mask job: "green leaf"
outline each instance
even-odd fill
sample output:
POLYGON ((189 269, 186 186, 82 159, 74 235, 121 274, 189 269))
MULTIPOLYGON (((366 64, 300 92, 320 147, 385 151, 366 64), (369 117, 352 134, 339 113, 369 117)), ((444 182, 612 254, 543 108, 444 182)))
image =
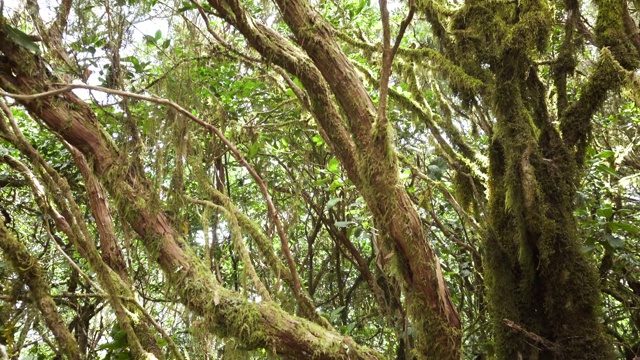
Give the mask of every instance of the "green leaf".
POLYGON ((144 35, 144 38, 147 44, 148 45, 155 44, 156 42, 155 38, 152 36, 148 35, 144 35))
POLYGON ((607 225, 611 231, 614 231, 623 230, 631 234, 636 235, 640 232, 640 228, 636 227, 636 226, 629 223, 617 222, 608 222, 607 225))
POLYGON ((162 37, 162 33, 161 30, 157 30, 155 34, 154 38, 156 41, 160 39, 162 37))
POLYGON ((182 2, 182 7, 178 8, 176 12, 181 13, 190 10, 196 9, 197 7, 189 2, 185 1, 182 2))
POLYGON ((341 306, 332 311, 329 316, 332 321, 333 321, 337 320, 341 312, 344 310, 345 306, 341 306))
POLYGON ((126 331, 124 330, 119 330, 113 335, 114 343, 121 344, 126 344, 126 331))
POLYGON ((330 172, 335 173, 339 173, 339 161, 338 159, 334 157, 329 160, 327 167, 330 172))
POLYGON ((315 186, 320 186, 324 185, 331 180, 330 179, 329 177, 325 177, 313 182, 312 185, 315 186))
POLYGON ((312 140, 315 144, 317 146, 321 146, 324 142, 324 141, 321 136, 317 135, 314 135, 312 138, 312 140))
POLYGON ((25 33, 18 29, 12 27, 6 24, 3 27, 5 32, 15 43, 24 48, 28 50, 37 54, 41 53, 39 46, 35 43, 29 35, 25 33))
POLYGON ((356 15, 361 13, 364 8, 368 5, 369 5, 369 0, 360 0, 358 5, 356 9, 355 8, 355 13, 356 15))
POLYGON ((609 175, 617 177, 618 175, 618 174, 615 170, 610 167, 603 164, 599 164, 597 167, 597 170, 601 172, 605 173, 609 175))
POLYGON ((304 86, 296 76, 293 80, 294 82, 299 88, 304 89, 306 88, 304 86))
POLYGON ((104 344, 103 344, 98 347, 98 350, 114 350, 120 347, 116 344, 112 342, 104 344))
POLYGON ((446 161, 441 157, 436 157, 427 167, 427 176, 434 180, 440 180, 444 174, 448 167, 446 161))
POLYGON ((606 234, 605 237, 609 246, 614 249, 618 249, 624 247, 624 243, 623 240, 618 237, 608 234, 606 234))
POLYGON ((594 158, 608 158, 616 154, 614 153, 616 152, 609 150, 605 150, 594 156, 594 158))
POLYGON ((356 224, 352 221, 336 221, 334 225, 339 228, 346 228, 350 226, 351 225, 356 224))
POLYGON ((342 200, 341 198, 333 198, 329 200, 326 205, 327 210, 333 208, 336 204, 342 200))
POLYGON ((250 158, 252 158, 256 156, 261 148, 262 148, 262 143, 260 142, 255 142, 249 146, 249 152, 247 157, 250 158))
POLYGON ((597 215, 605 218, 608 219, 613 215, 613 210, 610 204, 606 204, 596 211, 597 215))
POLYGON ((404 169, 400 174, 400 179, 402 180, 406 180, 410 178, 412 174, 412 171, 409 169, 404 169))
POLYGON ((356 326, 357 324, 358 323, 354 321, 354 322, 349 323, 345 328, 344 326, 343 332, 346 334, 350 334, 356 326))
POLYGON ((338 179, 337 179, 333 181, 328 190, 331 191, 335 190, 343 186, 344 186, 344 182, 338 179))

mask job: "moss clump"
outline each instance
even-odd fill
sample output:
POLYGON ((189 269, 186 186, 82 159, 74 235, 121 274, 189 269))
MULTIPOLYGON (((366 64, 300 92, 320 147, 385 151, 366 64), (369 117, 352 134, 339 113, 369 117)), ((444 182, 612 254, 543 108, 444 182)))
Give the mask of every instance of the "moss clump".
POLYGON ((601 52, 600 58, 581 95, 579 100, 575 102, 568 108, 561 119, 561 129, 564 140, 569 148, 575 147, 575 157, 577 165, 583 163, 588 137, 591 131, 591 119, 593 115, 603 104, 609 91, 616 90, 624 83, 626 76, 626 72, 615 59, 611 51, 605 48, 601 52))
POLYGON ((640 60, 638 52, 633 45, 628 34, 626 33, 624 23, 624 18, 626 10, 626 4, 624 0, 596 0, 595 2, 598 8, 598 14, 595 26, 596 44, 602 48, 608 47, 621 66, 628 70, 634 70, 638 67, 640 60))
POLYGON ((459 202, 461 206, 467 210, 471 209, 475 203, 475 197, 474 186, 470 177, 460 171, 456 171, 453 180, 455 198, 459 202))

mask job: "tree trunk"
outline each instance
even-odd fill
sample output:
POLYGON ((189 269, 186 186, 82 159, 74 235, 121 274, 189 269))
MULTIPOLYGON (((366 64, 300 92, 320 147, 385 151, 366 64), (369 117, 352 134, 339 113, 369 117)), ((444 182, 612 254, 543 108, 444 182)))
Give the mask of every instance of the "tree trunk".
MULTIPOLYGON (((457 28, 500 39, 498 43, 481 43, 474 49, 489 65, 495 81, 493 94, 485 94, 491 99, 496 120, 489 150, 489 201, 488 226, 485 244, 485 277, 488 290, 489 305, 495 328, 497 354, 499 359, 612 359, 612 348, 599 321, 600 295, 599 284, 594 265, 584 257, 573 213, 573 201, 591 118, 603 102, 607 91, 618 87, 625 73, 607 50, 603 51, 600 62, 595 68, 590 80, 581 92, 582 97, 568 108, 561 120, 564 129, 571 128, 561 135, 549 117, 546 101, 546 89, 538 78, 537 69, 531 57, 531 52, 546 50, 552 17, 545 2, 536 0, 524 6, 514 20, 504 8, 487 6, 488 12, 481 12, 470 3, 460 11, 454 23, 457 28), (488 25, 484 23, 487 15, 495 22, 488 25)), ((456 49, 458 58, 469 57, 471 52, 461 54, 463 41, 459 41, 460 48, 456 49)))

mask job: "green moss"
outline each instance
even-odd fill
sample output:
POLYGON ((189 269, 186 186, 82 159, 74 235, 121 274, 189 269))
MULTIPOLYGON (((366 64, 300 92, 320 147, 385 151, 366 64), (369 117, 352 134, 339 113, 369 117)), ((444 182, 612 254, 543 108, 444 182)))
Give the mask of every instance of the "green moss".
MULTIPOLYGON (((573 180, 576 173, 575 162, 549 118, 544 89, 532 64, 537 53, 546 50, 553 20, 546 2, 533 0, 514 3, 486 1, 468 1, 452 19, 452 30, 456 39, 452 55, 466 73, 493 79, 484 83, 494 86, 490 91, 496 121, 489 150, 488 211, 489 226, 485 240, 484 264, 486 285, 496 338, 496 349, 499 358, 605 359, 611 356, 598 319, 597 309, 599 304, 598 283, 591 265, 581 254, 572 213, 573 180), (506 327, 502 321, 506 317, 530 331, 560 344, 560 353, 530 345, 530 340, 506 327)), ((622 80, 610 57, 602 67, 598 80, 586 88, 595 104, 571 109, 571 120, 565 120, 567 129, 588 126, 593 107, 599 107, 607 91, 601 91, 600 85, 622 80)), ((463 178, 456 178, 456 194, 462 198, 471 190, 463 178)), ((574 136, 586 142, 586 131, 574 136)))
POLYGON ((626 78, 626 72, 616 60, 610 50, 606 48, 601 51, 600 58, 587 83, 583 90, 579 100, 573 103, 566 111, 561 119, 561 129, 563 137, 569 148, 575 147, 575 157, 577 165, 583 163, 588 137, 591 131, 591 119, 593 115, 603 104, 609 91, 620 89, 626 78))
POLYGON ((597 0, 595 2, 598 8, 598 14, 595 26, 596 44, 602 48, 608 47, 615 58, 626 70, 635 70, 639 64, 640 60, 638 52, 633 45, 624 28, 624 14, 626 10, 626 3, 622 0, 597 0))
POLYGON ((464 209, 468 210, 472 208, 475 202, 475 194, 473 186, 470 177, 464 174, 460 171, 456 171, 452 180, 454 188, 454 194, 456 199, 464 209))
POLYGON ((479 94, 484 94, 487 88, 484 82, 487 78, 482 71, 473 71, 480 77, 475 77, 465 71, 463 67, 457 65, 438 51, 430 48, 418 49, 410 49, 400 48, 398 54, 404 58, 421 67, 425 67, 449 80, 449 86, 457 93, 469 98, 475 97, 479 94))
POLYGON ((69 359, 80 359, 78 345, 59 312, 55 303, 50 294, 51 290, 46 278, 46 274, 40 265, 37 258, 32 255, 29 251, 5 226, 4 221, 0 217, 0 249, 2 249, 5 258, 28 287, 34 302, 36 306, 40 311, 45 322, 52 332, 60 347, 60 351, 66 355, 69 359))

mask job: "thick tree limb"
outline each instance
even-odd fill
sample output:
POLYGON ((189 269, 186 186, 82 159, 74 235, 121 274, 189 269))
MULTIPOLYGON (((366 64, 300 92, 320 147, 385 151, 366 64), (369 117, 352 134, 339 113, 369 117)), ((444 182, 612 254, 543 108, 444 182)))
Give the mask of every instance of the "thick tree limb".
POLYGON ((247 161, 237 148, 226 138, 220 129, 201 119, 172 101, 152 96, 143 95, 97 86, 78 84, 59 84, 62 88, 38 94, 25 95, 13 94, 7 93, 0 91, 0 95, 7 96, 22 100, 33 100, 66 92, 79 88, 101 91, 107 93, 120 96, 148 101, 169 106, 206 129, 215 135, 226 145, 237 160, 245 167, 255 180, 266 202, 269 213, 269 215, 276 225, 276 227, 289 269, 290 277, 288 277, 295 293, 298 298, 306 308, 310 317, 315 321, 327 328, 332 328, 328 321, 317 313, 311 300, 302 288, 297 272, 294 259, 289 249, 288 241, 277 212, 265 183, 261 177, 247 161))
MULTIPOLYGON (((57 228, 67 235, 78 251, 88 262, 99 278, 101 284, 105 287, 119 323, 125 330, 130 343, 132 352, 135 356, 144 357, 147 352, 138 339, 138 334, 134 329, 135 325, 125 309, 125 305, 121 301, 122 297, 132 298, 130 289, 102 260, 91 239, 76 203, 70 193, 68 185, 28 142, 18 128, 16 123, 5 104, 0 101, 0 106, 10 121, 14 134, 9 133, 5 121, 0 117, 0 131, 6 135, 10 142, 35 164, 44 169, 39 175, 44 179, 44 186, 42 186, 34 174, 22 163, 8 156, 4 156, 4 161, 23 174, 31 187, 36 201, 42 212, 52 216, 57 228), (45 195, 52 197, 62 214, 51 207, 45 195)), ((70 257, 56 243, 56 247, 69 262, 89 283, 93 283, 96 288, 101 289, 93 280, 80 270, 70 257)), ((144 343, 152 351, 157 351, 156 356, 162 359, 162 355, 153 337, 144 343)))
POLYGON ((355 146, 345 125, 341 114, 333 99, 331 90, 318 69, 309 57, 303 53, 288 40, 279 34, 257 22, 246 14, 240 4, 236 2, 233 13, 223 2, 213 0, 209 2, 220 14, 223 19, 237 28, 245 37, 251 46, 261 53, 267 59, 271 60, 290 73, 298 77, 305 88, 309 97, 312 115, 325 131, 328 142, 334 145, 336 150, 335 154, 340 160, 343 167, 351 179, 358 179, 359 175, 356 162, 357 158, 355 146))

